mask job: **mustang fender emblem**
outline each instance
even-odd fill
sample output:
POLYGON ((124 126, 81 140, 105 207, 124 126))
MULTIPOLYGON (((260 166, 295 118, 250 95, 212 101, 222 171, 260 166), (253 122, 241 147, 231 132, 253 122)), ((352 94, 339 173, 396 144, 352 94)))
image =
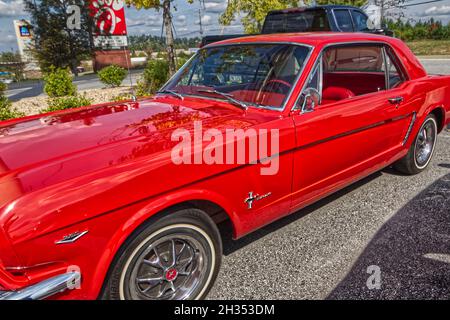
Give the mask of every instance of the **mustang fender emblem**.
POLYGON ((55 244, 65 244, 72 243, 76 241, 89 232, 86 230, 82 232, 75 232, 71 234, 67 235, 64 236, 62 240, 56 241, 55 244))
POLYGON ((258 201, 268 197, 273 193, 269 192, 269 193, 262 195, 257 195, 259 194, 254 195, 254 192, 249 192, 248 196, 244 201, 244 203, 246 203, 249 210, 253 208, 253 203, 254 201, 258 201))

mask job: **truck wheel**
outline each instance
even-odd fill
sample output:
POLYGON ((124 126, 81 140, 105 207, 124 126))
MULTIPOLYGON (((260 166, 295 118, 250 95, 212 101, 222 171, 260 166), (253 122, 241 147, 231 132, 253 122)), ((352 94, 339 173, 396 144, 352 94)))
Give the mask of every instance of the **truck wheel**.
POLYGON ((394 166, 400 172, 411 175, 419 173, 426 169, 432 158, 434 151, 437 138, 437 122, 434 115, 430 114, 426 118, 419 131, 406 156, 398 161, 394 166))
POLYGON ((216 225, 209 216, 199 209, 185 209, 166 215, 158 220, 147 224, 131 239, 125 245, 118 258, 106 283, 103 298, 121 300, 191 300, 204 298, 212 287, 217 276, 220 267, 222 254, 222 245, 220 235, 216 225))

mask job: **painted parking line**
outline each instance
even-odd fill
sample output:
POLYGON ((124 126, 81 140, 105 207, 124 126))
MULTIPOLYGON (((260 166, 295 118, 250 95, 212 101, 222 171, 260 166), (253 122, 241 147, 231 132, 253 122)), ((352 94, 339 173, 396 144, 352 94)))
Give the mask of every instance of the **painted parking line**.
POLYGON ((7 90, 6 92, 6 96, 9 97, 16 94, 32 89, 34 88, 32 87, 28 87, 24 88, 15 89, 7 90))

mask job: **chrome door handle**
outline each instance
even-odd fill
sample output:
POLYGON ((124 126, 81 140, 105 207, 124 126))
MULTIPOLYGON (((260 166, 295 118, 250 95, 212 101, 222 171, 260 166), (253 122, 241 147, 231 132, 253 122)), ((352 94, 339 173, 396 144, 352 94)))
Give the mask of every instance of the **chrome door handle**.
POLYGON ((404 100, 404 98, 399 96, 399 97, 392 98, 388 99, 389 102, 394 105, 397 105, 403 102, 404 100))

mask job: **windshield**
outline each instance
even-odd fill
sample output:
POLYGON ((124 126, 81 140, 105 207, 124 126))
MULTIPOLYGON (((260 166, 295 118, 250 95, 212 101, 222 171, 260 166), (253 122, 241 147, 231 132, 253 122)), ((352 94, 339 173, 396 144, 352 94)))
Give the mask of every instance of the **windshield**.
POLYGON ((197 54, 161 91, 171 90, 179 94, 212 97, 220 99, 227 99, 222 93, 246 105, 281 108, 289 95, 302 69, 310 49, 306 46, 285 44, 239 44, 201 49, 197 54))
POLYGON ((264 34, 277 33, 300 32, 329 31, 330 29, 327 17, 325 10, 319 9, 309 10, 299 12, 280 12, 269 14, 265 21, 262 32, 264 34))

